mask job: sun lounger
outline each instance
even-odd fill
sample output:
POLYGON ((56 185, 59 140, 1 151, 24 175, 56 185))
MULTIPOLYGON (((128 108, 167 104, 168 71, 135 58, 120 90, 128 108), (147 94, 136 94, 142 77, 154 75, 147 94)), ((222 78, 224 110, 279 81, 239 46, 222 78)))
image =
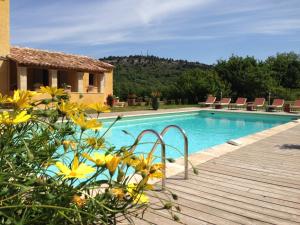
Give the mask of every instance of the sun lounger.
POLYGON ((296 100, 293 105, 290 106, 290 112, 300 112, 300 100, 296 100))
POLYGON ((254 102, 249 102, 247 106, 247 110, 251 111, 255 111, 264 107, 265 102, 265 98, 255 98, 254 102))
POLYGON ((206 101, 204 102, 199 102, 198 104, 202 106, 207 107, 211 106, 215 103, 216 99, 216 97, 212 96, 208 96, 206 101))
POLYGON ((230 103, 229 105, 229 109, 238 109, 245 108, 246 106, 247 98, 244 98, 241 97, 237 98, 237 99, 235 103, 230 103))
POLYGON ((225 106, 227 106, 228 107, 231 101, 231 98, 222 98, 221 101, 220 101, 216 103, 215 104, 215 108, 217 109, 221 109, 225 106))
POLYGON ((268 105, 266 109, 268 110, 266 111, 282 111, 283 109, 284 103, 284 99, 274 99, 272 105, 268 105))

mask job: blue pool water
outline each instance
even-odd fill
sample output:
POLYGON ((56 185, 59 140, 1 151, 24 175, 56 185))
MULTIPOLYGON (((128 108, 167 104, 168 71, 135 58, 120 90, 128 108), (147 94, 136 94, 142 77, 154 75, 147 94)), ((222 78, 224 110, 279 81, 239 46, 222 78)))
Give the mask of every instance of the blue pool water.
MULTIPOLYGON (((290 121, 298 117, 292 116, 264 115, 260 114, 232 113, 228 112, 203 111, 199 112, 168 114, 153 116, 147 116, 124 118, 117 123, 106 135, 106 141, 118 147, 131 145, 135 140, 121 130, 125 130, 130 133, 136 138, 143 129, 152 129, 158 132, 162 132, 163 128, 169 125, 177 125, 184 129, 188 137, 189 143, 189 153, 194 153, 225 142, 231 139, 235 139, 264 130, 290 121)), ((179 149, 183 152, 183 141, 178 131, 171 130, 165 135, 164 140, 167 145, 173 146, 179 149)), ((167 147, 167 157, 175 158, 183 156, 171 147, 167 147)), ((140 152, 148 152, 153 144, 141 144, 136 151, 140 152)), ((155 137, 148 133, 141 142, 155 142, 155 137)), ((111 124, 113 120, 101 120, 104 124, 103 131, 111 124)))

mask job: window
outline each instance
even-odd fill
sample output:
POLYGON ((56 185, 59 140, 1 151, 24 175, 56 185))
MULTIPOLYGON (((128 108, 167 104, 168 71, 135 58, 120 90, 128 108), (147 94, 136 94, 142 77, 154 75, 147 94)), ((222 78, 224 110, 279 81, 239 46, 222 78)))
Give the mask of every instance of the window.
POLYGON ((94 77, 95 78, 94 74, 89 74, 89 85, 91 86, 95 86, 94 81, 95 81, 94 77))

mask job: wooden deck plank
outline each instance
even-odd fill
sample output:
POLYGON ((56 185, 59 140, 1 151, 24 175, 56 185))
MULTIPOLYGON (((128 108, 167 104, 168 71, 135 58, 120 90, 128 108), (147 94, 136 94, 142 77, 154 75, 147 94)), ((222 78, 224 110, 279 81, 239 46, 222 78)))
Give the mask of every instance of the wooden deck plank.
MULTIPOLYGON (((214 186, 205 184, 197 182, 199 181, 191 180, 190 178, 189 182, 185 182, 181 184, 185 186, 185 187, 210 193, 218 195, 226 195, 226 197, 232 199, 242 201, 242 202, 254 204, 263 207, 276 210, 279 211, 297 215, 300 216, 300 204, 295 204, 296 203, 289 204, 285 204, 286 201, 279 201, 279 199, 268 199, 264 196, 252 194, 247 192, 235 190, 228 188, 219 186, 219 187, 214 186), (298 208, 294 207, 296 205, 298 208)), ((172 183, 174 181, 168 181, 168 183, 172 183)))
MULTIPOLYGON (((182 209, 182 213, 191 217, 195 217, 195 215, 198 216, 198 211, 219 217, 222 221, 227 220, 227 222, 229 222, 241 224, 246 224, 251 225, 255 223, 256 224, 268 224, 261 221, 258 221, 254 219, 245 217, 234 213, 217 208, 209 206, 210 205, 203 204, 197 201, 193 201, 193 200, 189 194, 182 192, 178 191, 177 193, 181 195, 177 202, 175 203, 180 205, 182 209)), ((167 200, 166 196, 162 195, 160 197, 165 200, 167 200)), ((181 218, 181 213, 180 216, 181 218)))
POLYGON ((278 186, 271 184, 261 182, 257 182, 252 180, 245 179, 237 177, 227 176, 229 175, 220 176, 220 174, 212 173, 209 174, 204 171, 202 171, 199 175, 198 177, 203 179, 201 180, 213 180, 221 182, 225 182, 230 184, 234 184, 247 187, 250 188, 269 191, 270 190, 271 190, 276 193, 283 194, 293 195, 296 193, 300 194, 300 189, 292 188, 288 187, 278 186))
POLYGON ((269 173, 264 173, 251 170, 248 170, 235 167, 228 165, 224 165, 213 163, 205 163, 205 165, 198 166, 197 168, 201 171, 201 170, 205 170, 214 172, 222 174, 225 174, 238 177, 261 182, 278 185, 288 187, 292 187, 298 189, 300 188, 300 182, 297 181, 292 179, 284 178, 280 177, 279 175, 275 175, 275 176, 269 173))
POLYGON ((236 214, 242 215, 246 217, 254 218, 256 220, 262 221, 268 223, 274 224, 276 220, 282 224, 298 224, 296 222, 300 223, 299 216, 289 214, 270 209, 264 208, 257 205, 253 205, 249 203, 245 203, 241 201, 237 200, 233 200, 224 196, 220 196, 197 190, 192 190, 191 188, 187 189, 188 188, 177 185, 173 185, 169 184, 169 185, 174 192, 180 196, 182 193, 186 198, 189 197, 189 200, 193 200, 206 205, 218 207, 220 209, 236 214), (186 191, 190 194, 189 195, 185 195, 186 191), (194 196, 198 196, 196 200, 194 196))
MULTIPOLYGON (((199 171, 199 175, 194 175, 191 170, 189 173, 189 180, 182 180, 182 174, 179 174, 167 180, 167 188, 180 197, 176 202, 181 208, 181 212, 175 213, 182 219, 180 223, 175 222, 167 212, 161 211, 152 211, 146 212, 143 220, 136 218, 138 224, 144 225, 144 223, 161 225, 190 224, 262 224, 285 224, 287 225, 300 224, 300 124, 290 129, 264 139, 203 163, 196 165, 199 171), (294 145, 295 149, 281 147, 287 144, 294 145)), ((161 193, 157 193, 162 199, 166 200, 169 198, 161 193)), ((154 201, 153 193, 150 193, 151 202, 154 201)), ((153 204, 159 204, 156 200, 153 204)))

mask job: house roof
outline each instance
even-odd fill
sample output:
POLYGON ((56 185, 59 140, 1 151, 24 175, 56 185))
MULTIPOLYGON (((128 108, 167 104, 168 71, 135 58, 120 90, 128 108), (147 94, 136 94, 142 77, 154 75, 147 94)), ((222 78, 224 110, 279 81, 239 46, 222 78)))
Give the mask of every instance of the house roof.
POLYGON ((52 52, 48 51, 29 48, 16 47, 12 47, 8 56, 9 59, 16 62, 21 65, 27 66, 31 66, 44 67, 52 69, 70 70, 74 70, 82 72, 95 72, 93 73, 102 72, 106 72, 114 67, 110 64, 94 59, 84 56, 74 55, 57 52, 52 52))

